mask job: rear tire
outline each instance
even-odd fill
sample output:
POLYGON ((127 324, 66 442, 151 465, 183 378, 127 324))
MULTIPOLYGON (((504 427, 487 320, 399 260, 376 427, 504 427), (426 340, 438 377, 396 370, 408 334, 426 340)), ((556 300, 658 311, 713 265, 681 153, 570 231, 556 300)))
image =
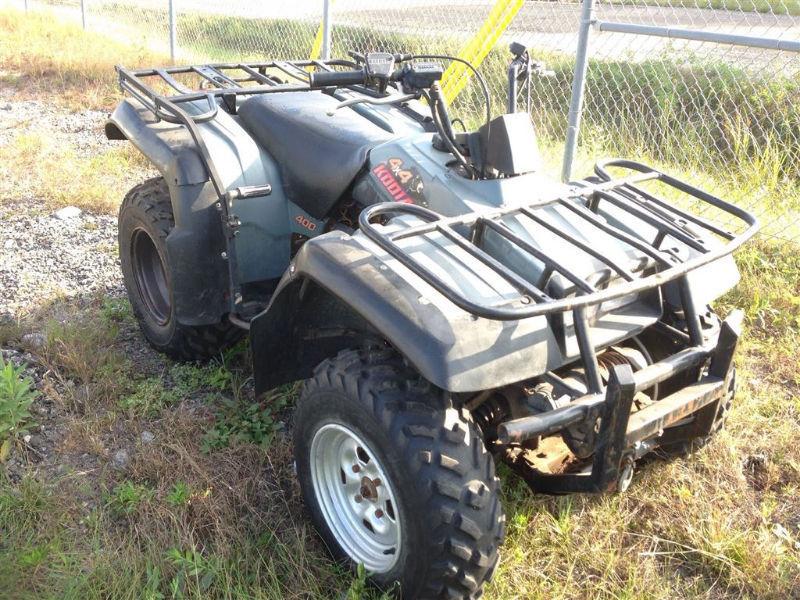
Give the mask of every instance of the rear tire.
POLYGON ((125 285, 132 308, 146 339, 157 350, 177 360, 191 361, 211 358, 242 338, 242 331, 227 321, 203 326, 189 326, 178 323, 174 310, 172 276, 166 250, 166 238, 175 225, 169 190, 163 178, 158 176, 132 188, 125 197, 120 208, 118 223, 119 254, 125 285))
POLYGON ((372 563, 370 581, 385 590, 398 584, 403 598, 480 598, 484 582, 492 578, 504 533, 504 518, 494 463, 469 412, 454 405, 449 395, 426 382, 397 355, 387 350, 346 351, 320 364, 304 387, 296 411, 294 437, 296 468, 306 505, 323 540, 335 557, 350 563, 372 563), (376 474, 387 479, 373 486, 376 474), (364 514, 372 520, 362 520, 364 531, 357 529, 364 514), (377 508, 381 519, 374 519, 377 508))

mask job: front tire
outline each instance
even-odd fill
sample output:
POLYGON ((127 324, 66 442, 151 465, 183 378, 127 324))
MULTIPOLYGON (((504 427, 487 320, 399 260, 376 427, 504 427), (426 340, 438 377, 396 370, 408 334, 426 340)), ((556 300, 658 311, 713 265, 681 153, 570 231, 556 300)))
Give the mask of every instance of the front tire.
POLYGON ((132 188, 125 197, 120 208, 118 223, 119 256, 125 285, 134 314, 146 339, 157 350, 177 360, 205 360, 218 354, 241 338, 241 330, 225 320, 212 325, 192 326, 181 324, 176 318, 173 299, 172 274, 167 256, 166 239, 175 224, 169 190, 163 178, 158 176, 132 188))
POLYGON ((297 472, 307 507, 316 527, 334 556, 353 564, 362 562, 370 573, 372 582, 385 589, 398 584, 404 598, 478 598, 496 566, 504 531, 504 519, 493 460, 468 412, 454 405, 449 395, 426 382, 397 355, 387 350, 346 351, 318 366, 313 377, 306 382, 297 406, 294 431, 294 443, 297 472))

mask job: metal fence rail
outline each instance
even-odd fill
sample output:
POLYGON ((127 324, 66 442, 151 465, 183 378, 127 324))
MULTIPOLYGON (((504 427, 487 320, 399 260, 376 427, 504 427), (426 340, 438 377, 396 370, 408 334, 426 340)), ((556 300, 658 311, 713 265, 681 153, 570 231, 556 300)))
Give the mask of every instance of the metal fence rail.
MULTIPOLYGON (((504 105, 508 43, 514 39, 530 47, 534 58, 546 62, 553 76, 536 78, 530 90, 520 89, 520 108, 530 95, 530 109, 550 171, 566 176, 587 176, 596 157, 619 155, 650 162, 723 195, 730 195, 759 214, 768 235, 800 241, 800 0, 443 0, 408 0, 401 4, 372 0, 295 0, 291 3, 236 0, 0 0, 1 4, 36 10, 46 8, 89 29, 159 51, 177 61, 286 59, 346 55, 347 50, 447 51, 480 63, 490 85, 496 110, 504 105)), ((466 73, 453 66, 443 87, 468 126, 480 119, 481 95, 466 73)))

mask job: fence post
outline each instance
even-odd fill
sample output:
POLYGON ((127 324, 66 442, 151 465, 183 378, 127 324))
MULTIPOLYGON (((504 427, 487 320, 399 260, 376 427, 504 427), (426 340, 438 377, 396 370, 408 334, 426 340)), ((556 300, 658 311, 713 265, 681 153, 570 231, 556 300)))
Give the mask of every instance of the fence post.
POLYGON ((168 0, 169 10, 169 36, 170 54, 171 62, 175 64, 176 56, 176 42, 177 34, 176 27, 175 0, 168 0))
POLYGON ((322 25, 323 29, 322 48, 322 60, 329 60, 331 53, 331 20, 330 16, 331 0, 323 0, 323 14, 322 25))
POLYGON ((593 22, 594 0, 583 0, 574 74, 568 120, 568 125, 562 169, 562 180, 566 182, 570 180, 574 158, 577 146, 585 87, 586 72, 588 60, 588 48, 590 28, 593 22))
POLYGON ((86 29, 86 15, 85 4, 85 0, 81 0, 80 4, 81 14, 82 27, 85 31, 86 29))

